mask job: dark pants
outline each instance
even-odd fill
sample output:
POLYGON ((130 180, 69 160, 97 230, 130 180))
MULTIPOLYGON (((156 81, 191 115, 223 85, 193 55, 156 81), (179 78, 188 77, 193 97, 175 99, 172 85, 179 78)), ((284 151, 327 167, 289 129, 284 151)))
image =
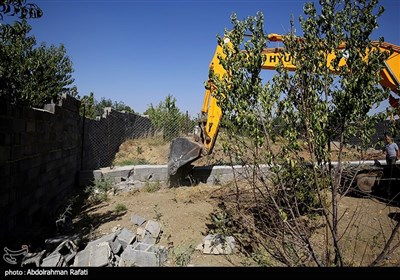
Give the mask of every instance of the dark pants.
POLYGON ((396 164, 396 162, 397 158, 395 157, 387 157, 386 159, 387 165, 392 165, 396 164))

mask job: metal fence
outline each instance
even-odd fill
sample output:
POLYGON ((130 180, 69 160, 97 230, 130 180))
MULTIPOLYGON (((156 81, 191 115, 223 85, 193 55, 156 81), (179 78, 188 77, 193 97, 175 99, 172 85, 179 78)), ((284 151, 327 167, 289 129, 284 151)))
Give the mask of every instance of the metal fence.
POLYGON ((159 136, 165 141, 170 141, 175 137, 188 135, 192 132, 195 122, 190 120, 188 113, 185 118, 171 119, 161 123, 164 125, 156 125, 147 116, 130 113, 119 112, 109 108, 105 108, 103 115, 95 120, 93 119, 83 118, 82 131, 82 170, 94 170, 99 168, 112 166, 115 156, 118 152, 120 145, 129 139, 133 139, 159 136))

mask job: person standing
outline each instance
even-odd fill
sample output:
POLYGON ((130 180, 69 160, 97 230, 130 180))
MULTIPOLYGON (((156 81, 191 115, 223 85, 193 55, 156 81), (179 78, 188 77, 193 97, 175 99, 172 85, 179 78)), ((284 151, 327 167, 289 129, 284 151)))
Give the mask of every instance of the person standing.
POLYGON ((391 135, 387 134, 386 135, 385 139, 386 141, 385 149, 386 153, 386 161, 387 165, 391 165, 396 164, 397 159, 400 158, 400 153, 399 148, 397 144, 393 142, 391 135))

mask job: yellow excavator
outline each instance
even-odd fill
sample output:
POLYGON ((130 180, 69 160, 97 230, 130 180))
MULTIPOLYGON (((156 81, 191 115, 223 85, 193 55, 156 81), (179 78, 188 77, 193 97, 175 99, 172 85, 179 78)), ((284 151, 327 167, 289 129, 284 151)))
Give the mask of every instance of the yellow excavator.
MULTIPOLYGON (((175 175, 182 166, 186 166, 203 156, 209 155, 212 151, 217 137, 220 121, 223 113, 211 91, 213 90, 212 86, 206 89, 201 113, 203 117, 193 133, 193 138, 181 137, 177 137, 171 141, 168 163, 168 172, 170 176, 175 175)), ((384 88, 388 88, 399 97, 400 82, 400 46, 384 42, 380 44, 378 41, 373 41, 372 45, 382 51, 392 52, 385 62, 385 66, 381 71, 381 79, 380 83, 384 88)), ((292 62, 289 55, 282 54, 282 48, 267 48, 262 51, 266 58, 261 69, 275 70, 278 66, 279 62, 279 57, 282 56, 283 67, 291 71, 295 71, 296 67, 292 62)), ((214 72, 221 78, 226 71, 220 63, 218 56, 224 56, 222 46, 218 45, 210 65, 214 72)), ((283 35, 273 34, 268 34, 268 40, 272 42, 283 42, 283 35)), ((399 108, 399 99, 389 95, 389 102, 392 107, 399 108)), ((335 58, 335 54, 331 53, 328 57, 328 63, 335 58)), ((229 39, 225 37, 224 43, 229 45, 229 39)), ((343 58, 338 65, 342 65, 346 63, 343 58)), ((345 49, 345 44, 342 44, 338 49, 345 49)))

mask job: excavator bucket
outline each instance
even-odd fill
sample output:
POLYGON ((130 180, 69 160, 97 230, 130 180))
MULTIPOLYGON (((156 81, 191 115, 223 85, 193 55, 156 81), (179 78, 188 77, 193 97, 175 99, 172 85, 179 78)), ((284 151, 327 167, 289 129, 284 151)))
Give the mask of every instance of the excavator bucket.
POLYGON ((197 159, 201 156, 202 146, 201 144, 193 141, 187 138, 179 137, 172 140, 170 147, 169 159, 168 164, 168 172, 170 176, 175 175, 180 167, 190 163, 197 159))

